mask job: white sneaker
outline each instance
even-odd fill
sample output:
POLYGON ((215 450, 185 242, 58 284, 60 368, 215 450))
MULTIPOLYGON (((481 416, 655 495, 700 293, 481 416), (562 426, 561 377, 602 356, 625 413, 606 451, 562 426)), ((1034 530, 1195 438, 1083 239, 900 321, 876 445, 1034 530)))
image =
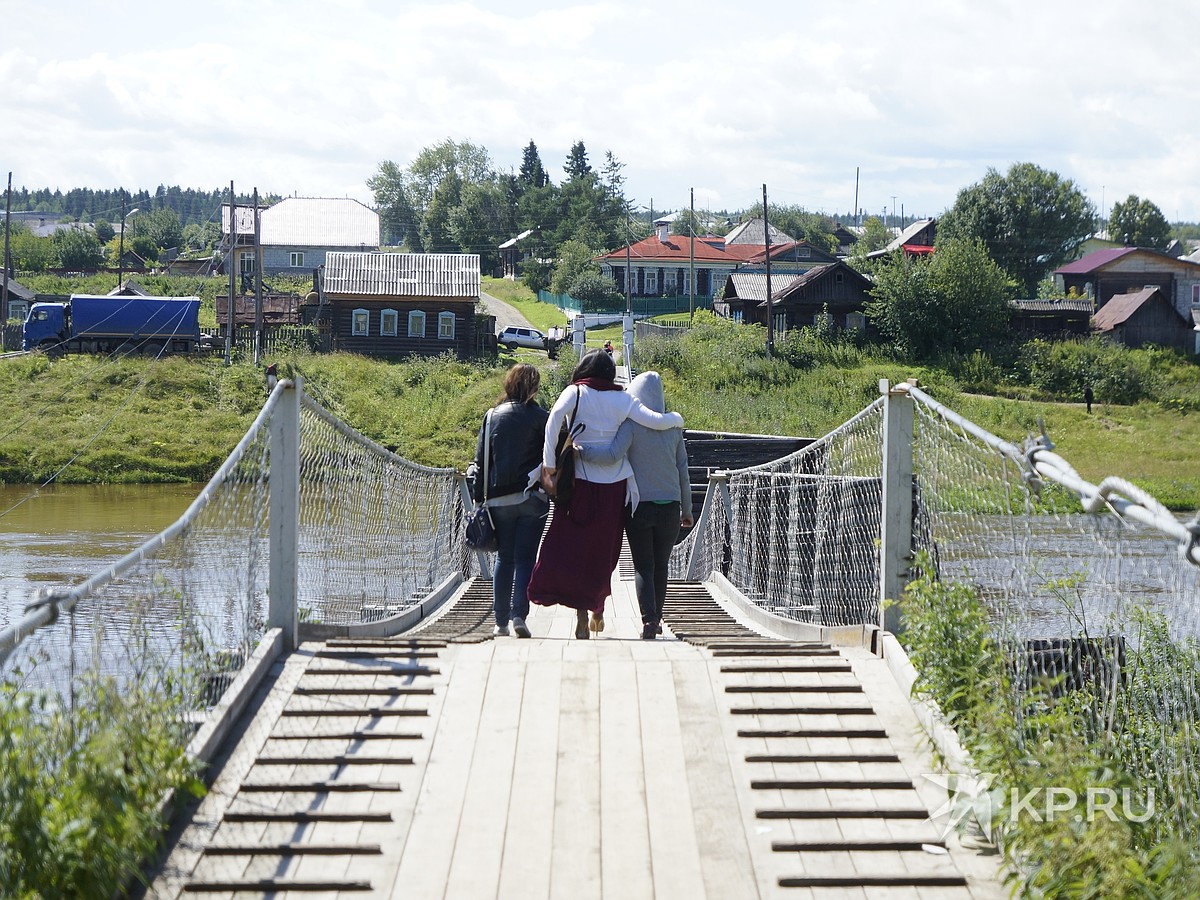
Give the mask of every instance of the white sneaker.
POLYGON ((510 633, 508 625, 495 625, 492 632, 493 636, 509 636, 510 633))
POLYGON ((531 634, 530 630, 522 617, 514 617, 511 622, 512 628, 517 637, 522 638, 530 638, 531 634))

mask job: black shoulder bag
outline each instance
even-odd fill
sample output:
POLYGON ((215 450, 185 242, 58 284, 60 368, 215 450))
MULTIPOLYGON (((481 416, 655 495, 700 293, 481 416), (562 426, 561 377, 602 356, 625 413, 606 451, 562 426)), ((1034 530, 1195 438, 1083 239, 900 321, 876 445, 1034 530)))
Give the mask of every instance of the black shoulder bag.
POLYGON ((491 453, 491 409, 485 416, 484 427, 483 500, 479 502, 467 513, 465 523, 465 540, 468 546, 479 552, 494 552, 499 548, 491 514, 486 504, 489 485, 489 461, 491 453))
POLYGON ((557 439, 555 455, 555 473, 552 479, 550 497, 558 504, 568 506, 573 496, 574 490, 576 457, 574 443, 577 436, 585 430, 586 424, 576 422, 581 387, 577 386, 577 395, 571 416, 564 421, 557 439))

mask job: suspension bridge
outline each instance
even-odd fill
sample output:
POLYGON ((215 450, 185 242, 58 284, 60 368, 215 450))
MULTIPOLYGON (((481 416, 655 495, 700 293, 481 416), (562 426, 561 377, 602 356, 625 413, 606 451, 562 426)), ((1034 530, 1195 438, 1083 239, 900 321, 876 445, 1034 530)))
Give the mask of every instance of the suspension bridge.
MULTIPOLYGON (((468 551, 461 536, 469 497, 458 472, 415 465, 358 434, 306 395, 299 380, 279 382, 247 434, 179 521, 78 587, 40 592, 22 618, 0 630, 0 674, 21 693, 47 698, 69 716, 100 680, 129 697, 159 699, 188 758, 204 766, 207 794, 195 803, 176 795, 161 811, 173 827, 147 879, 146 896, 609 897, 1000 897, 998 858, 964 845, 947 820, 947 792, 932 779, 928 732, 951 767, 971 767, 935 710, 909 696, 916 675, 896 638, 900 598, 915 552, 929 553, 941 579, 969 582, 986 600, 998 640, 1025 644, 1047 635, 1079 640, 1081 619, 1104 622, 1100 647, 1120 648, 1148 607, 1183 645, 1198 633, 1199 521, 1184 522, 1120 478, 1090 485, 1042 438, 1019 448, 965 420, 914 385, 881 383, 880 398, 831 434, 768 463, 711 472, 698 524, 675 550, 663 639, 643 642, 628 560, 614 572, 607 630, 593 641, 574 640, 574 614, 538 609, 530 619, 532 639, 492 638, 488 556, 468 551)), ((1118 700, 1169 737, 1134 761, 1161 787, 1159 814, 1182 836, 1199 837, 1195 673, 1163 670, 1148 689, 1099 691, 1098 720, 1113 726, 1118 700)))

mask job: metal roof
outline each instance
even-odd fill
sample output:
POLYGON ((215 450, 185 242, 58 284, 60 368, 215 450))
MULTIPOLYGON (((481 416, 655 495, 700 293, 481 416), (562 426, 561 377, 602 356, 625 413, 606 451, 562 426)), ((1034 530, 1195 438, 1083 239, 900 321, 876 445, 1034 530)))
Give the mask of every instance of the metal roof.
POLYGON ((1012 306, 1026 312, 1074 312, 1091 314, 1094 308, 1093 302, 1090 298, 1072 299, 1060 298, 1062 299, 1018 299, 1011 302, 1012 306))
MULTIPOLYGON (((379 214, 355 199, 304 198, 290 197, 272 206, 260 209, 261 243, 267 246, 312 247, 335 247, 372 249, 380 247, 379 214)), ((253 208, 239 205, 237 209, 237 230, 239 235, 253 236, 254 230, 253 208)), ((223 235, 229 232, 228 204, 222 206, 221 226, 223 235)))
POLYGON ((476 254, 419 254, 374 252, 362 253, 335 251, 327 254, 323 281, 325 293, 362 296, 415 297, 442 297, 477 300, 480 292, 480 257, 476 254))
MULTIPOLYGON (((767 279, 765 274, 739 273, 732 273, 728 277, 733 286, 738 298, 744 300, 765 301, 767 297, 767 279)), ((771 288, 773 294, 777 294, 788 287, 795 281, 804 276, 791 273, 771 276, 771 288)))

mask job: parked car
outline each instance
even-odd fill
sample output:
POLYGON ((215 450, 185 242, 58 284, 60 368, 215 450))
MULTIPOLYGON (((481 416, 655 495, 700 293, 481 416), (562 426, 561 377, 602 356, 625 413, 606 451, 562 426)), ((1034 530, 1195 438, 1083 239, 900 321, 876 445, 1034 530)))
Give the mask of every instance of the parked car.
POLYGON ((497 336, 497 342, 511 350, 521 347, 537 349, 546 349, 547 345, 546 336, 537 329, 515 326, 507 326, 497 336))

